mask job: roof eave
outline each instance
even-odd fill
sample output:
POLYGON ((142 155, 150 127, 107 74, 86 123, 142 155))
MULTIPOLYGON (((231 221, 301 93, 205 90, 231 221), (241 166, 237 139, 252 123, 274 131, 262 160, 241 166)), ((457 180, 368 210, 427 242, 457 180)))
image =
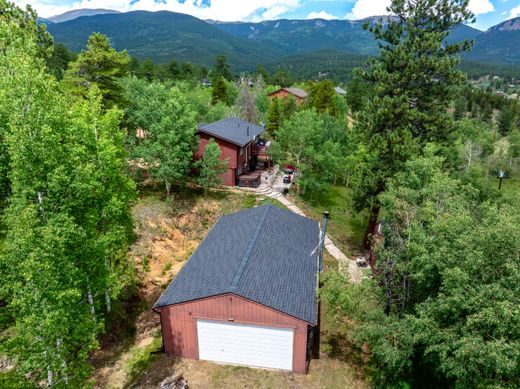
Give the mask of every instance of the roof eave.
POLYGON ((281 314, 292 318, 306 323, 312 326, 316 326, 318 322, 318 317, 317 301, 316 304, 316 316, 313 322, 303 318, 295 316, 291 314, 257 301, 253 300, 238 293, 229 291, 213 295, 206 296, 184 301, 159 306, 153 305, 152 310, 157 313, 160 313, 160 310, 166 308, 171 307, 176 305, 192 303, 206 299, 219 297, 228 295, 232 295, 243 299, 255 304, 257 304, 272 310, 281 314))
POLYGON ((264 130, 253 138, 249 142, 242 144, 223 137, 217 135, 213 133, 200 128, 199 129, 198 127, 197 132, 202 132, 213 137, 217 138, 222 140, 240 147, 243 147, 248 145, 255 141, 255 137, 261 134, 266 130, 264 130))

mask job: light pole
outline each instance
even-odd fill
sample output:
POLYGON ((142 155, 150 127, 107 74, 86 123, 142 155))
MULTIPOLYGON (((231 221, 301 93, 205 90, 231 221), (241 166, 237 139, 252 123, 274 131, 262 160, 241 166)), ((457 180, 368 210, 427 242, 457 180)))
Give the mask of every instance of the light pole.
POLYGON ((502 185, 502 181, 505 176, 505 171, 504 173, 503 169, 500 169, 499 174, 499 184, 498 189, 500 190, 502 185))

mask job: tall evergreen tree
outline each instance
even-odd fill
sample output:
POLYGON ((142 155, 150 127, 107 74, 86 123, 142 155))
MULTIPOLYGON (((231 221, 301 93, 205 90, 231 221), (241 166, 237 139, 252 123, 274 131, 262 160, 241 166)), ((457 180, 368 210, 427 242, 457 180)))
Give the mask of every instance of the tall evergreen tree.
POLYGON ((460 96, 455 99, 454 106, 454 111, 453 116, 455 120, 459 120, 465 117, 466 116, 467 108, 467 101, 465 97, 464 96, 460 96))
POLYGON ((94 33, 88 38, 87 47, 78 57, 76 61, 72 62, 69 69, 66 73, 63 81, 66 88, 70 93, 77 96, 84 97, 88 95, 88 91, 94 86, 98 88, 103 98, 103 104, 104 108, 109 108, 123 105, 124 101, 122 97, 122 89, 119 83, 120 79, 128 74, 128 71, 130 59, 126 51, 118 52, 110 46, 109 40, 106 36, 99 33, 94 33))
POLYGON ((232 81, 232 77, 230 67, 227 61, 227 57, 223 55, 218 55, 216 58, 216 62, 214 74, 214 79, 221 77, 228 81, 232 81))
POLYGON ((214 106, 218 102, 220 101, 226 103, 227 101, 228 96, 227 91, 227 86, 225 81, 223 77, 220 76, 213 80, 212 87, 212 91, 211 102, 214 106))
POLYGON ((515 125, 515 109, 513 103, 509 104, 505 104, 502 108, 498 118, 498 130, 501 135, 506 136, 510 134, 513 129, 515 125))
POLYGON ((276 133, 281 126, 282 122, 282 114, 279 99, 275 98, 272 102, 268 114, 268 120, 266 128, 268 134, 272 137, 276 137, 276 133))
POLYGON ((318 113, 327 113, 334 116, 337 112, 337 108, 335 102, 336 93, 333 84, 330 80, 326 80, 319 83, 313 85, 311 89, 310 98, 310 103, 313 108, 315 108, 318 113))
POLYGON ((369 246, 369 239, 378 217, 380 208, 378 196, 385 189, 386 181, 402 168, 404 163, 418 153, 424 143, 433 141, 448 144, 452 127, 451 119, 446 112, 446 105, 453 93, 453 86, 464 80, 463 73, 456 68, 460 60, 455 54, 470 49, 472 42, 446 43, 446 39, 452 28, 471 20, 473 16, 468 9, 466 0, 393 0, 387 11, 396 16, 385 23, 381 20, 375 25, 364 25, 380 43, 380 55, 369 60, 367 69, 359 72, 362 78, 373 84, 374 90, 370 99, 359 119, 359 125, 365 136, 365 146, 372 157, 370 165, 364 170, 364 175, 354 195, 357 209, 371 208, 364 245, 369 246))

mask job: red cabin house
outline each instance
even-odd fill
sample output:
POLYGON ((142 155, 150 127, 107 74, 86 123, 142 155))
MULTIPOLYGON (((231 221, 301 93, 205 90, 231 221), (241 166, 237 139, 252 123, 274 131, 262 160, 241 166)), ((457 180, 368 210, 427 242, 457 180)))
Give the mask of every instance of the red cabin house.
POLYGON ((200 139, 199 148, 195 155, 195 159, 199 159, 203 156, 205 148, 211 138, 215 139, 221 150, 221 159, 224 160, 228 159, 228 169, 222 176, 224 185, 229 186, 234 186, 238 185, 240 176, 255 170, 257 161, 262 161, 265 151, 256 145, 260 137, 265 130, 263 127, 244 121, 238 118, 232 117, 214 123, 198 125, 197 133, 200 139))
POLYGON ((307 92, 299 88, 293 87, 285 87, 277 90, 267 95, 270 100, 272 100, 276 98, 280 99, 284 99, 292 96, 296 101, 297 105, 301 105, 308 96, 307 92))

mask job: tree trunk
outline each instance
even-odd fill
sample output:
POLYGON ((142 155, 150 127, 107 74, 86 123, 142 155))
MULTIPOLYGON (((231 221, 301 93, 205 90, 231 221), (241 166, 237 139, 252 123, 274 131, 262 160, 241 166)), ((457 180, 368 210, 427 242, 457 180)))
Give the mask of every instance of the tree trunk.
MULTIPOLYGON (((49 387, 53 386, 54 382, 53 371, 51 370, 50 363, 49 363, 47 367, 47 386, 49 387)), ((44 352, 45 358, 48 358, 48 352, 46 351, 44 352)))
POLYGON ((169 182, 167 182, 165 183, 166 187, 167 194, 168 196, 170 195, 171 187, 171 183, 169 182))
POLYGON ((107 313, 110 313, 111 311, 111 302, 110 295, 108 290, 105 290, 105 300, 107 313))
POLYGON ((367 227, 366 232, 364 238, 364 248, 368 250, 371 248, 372 244, 372 239, 375 227, 376 227, 379 214, 380 210, 380 206, 378 203, 374 203, 371 208, 367 227))
POLYGON ((96 317, 95 306, 94 307, 93 295, 92 295, 90 287, 89 287, 87 292, 87 296, 88 302, 91 308, 91 313, 95 321, 96 317))

